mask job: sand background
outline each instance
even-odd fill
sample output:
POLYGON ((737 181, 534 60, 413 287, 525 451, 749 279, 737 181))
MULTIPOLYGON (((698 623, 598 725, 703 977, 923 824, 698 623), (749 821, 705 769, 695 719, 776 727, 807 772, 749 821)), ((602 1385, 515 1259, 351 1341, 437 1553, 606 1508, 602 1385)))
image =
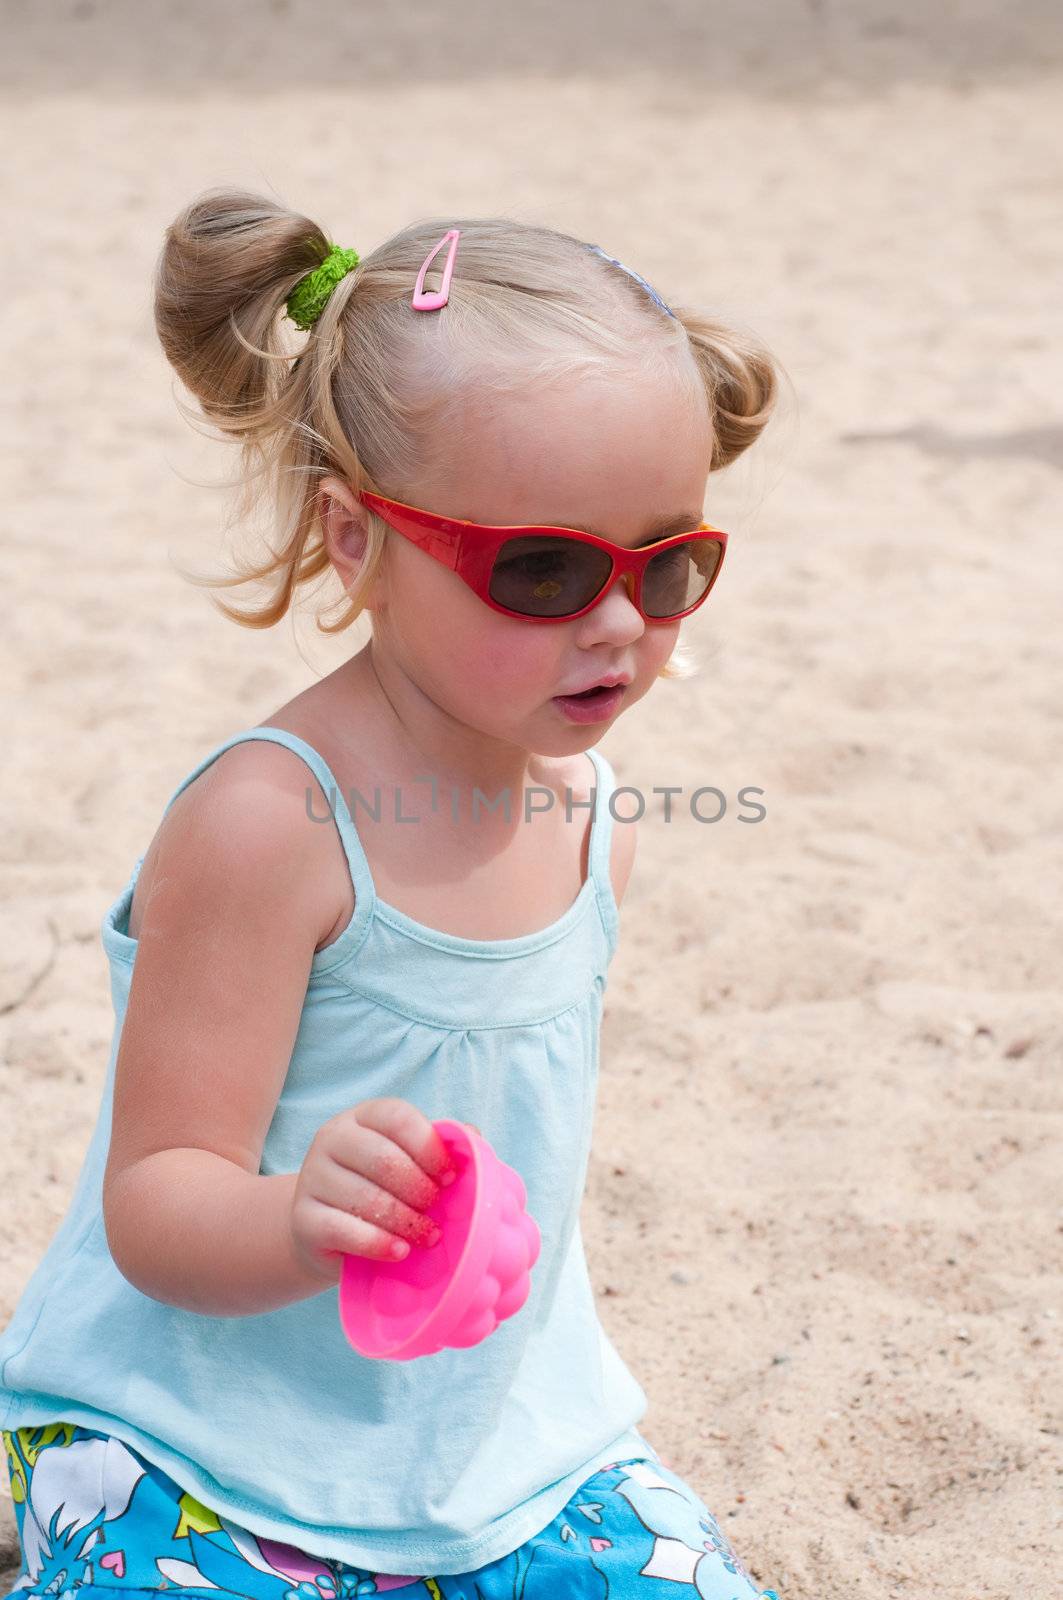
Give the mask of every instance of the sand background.
MULTIPOLYGON (((599 242, 677 300, 700 302, 765 337, 790 375, 796 396, 751 455, 713 483, 708 511, 736 534, 718 596, 687 628, 703 669, 619 719, 602 749, 649 802, 607 1000, 598 1123, 582 1223, 604 1323, 649 1394, 645 1433, 703 1496, 759 1580, 788 1600, 905 1596, 926 1600, 1049 1600, 1063 1565, 1059 1528, 1061 757, 1060 103, 1063 21, 1052 5, 835 3, 489 5, 91 4, 0 5, 4 224, 4 684, 0 1117, 4 1130, 0 1313, 5 1320, 65 1210, 98 1106, 112 1023, 99 923, 181 779, 214 743, 261 718, 353 647, 315 636, 311 615, 258 635, 226 623, 170 562, 223 563, 225 448, 197 438, 180 416, 150 321, 150 275, 165 224, 196 191, 229 180, 271 190, 365 252, 414 215, 472 211, 547 221, 599 242), (688 796, 702 784, 723 790, 729 811, 715 826, 693 820, 688 796), (765 821, 736 821, 742 786, 764 789, 765 821), (653 786, 683 786, 671 823, 653 786)), ((10 1496, 0 1499, 0 1568, 16 1559, 10 1496)))

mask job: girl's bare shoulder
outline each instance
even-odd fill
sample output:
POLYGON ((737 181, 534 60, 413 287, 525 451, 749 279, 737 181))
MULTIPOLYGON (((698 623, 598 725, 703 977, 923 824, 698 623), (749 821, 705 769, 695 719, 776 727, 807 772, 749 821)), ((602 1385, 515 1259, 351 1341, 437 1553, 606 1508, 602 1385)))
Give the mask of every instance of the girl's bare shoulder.
POLYGON ((255 848, 264 864, 274 861, 289 872, 295 869, 309 899, 306 913, 318 931, 318 949, 336 923, 338 908, 335 854, 343 852, 335 829, 322 827, 319 821, 328 802, 308 765, 288 747, 271 740, 243 740, 224 751, 179 794, 162 818, 149 845, 137 879, 127 927, 131 938, 138 939, 145 909, 164 871, 194 878, 205 856, 220 864, 239 853, 255 848))

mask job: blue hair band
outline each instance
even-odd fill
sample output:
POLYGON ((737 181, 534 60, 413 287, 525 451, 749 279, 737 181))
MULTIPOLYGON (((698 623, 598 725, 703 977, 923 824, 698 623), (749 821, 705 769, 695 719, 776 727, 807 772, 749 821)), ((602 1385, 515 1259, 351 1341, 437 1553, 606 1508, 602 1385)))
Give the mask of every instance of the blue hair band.
POLYGON ((637 281, 644 289, 653 301, 657 305, 670 316, 675 317, 676 315, 643 277, 613 257, 609 256, 598 245, 587 245, 588 249, 598 254, 637 281))

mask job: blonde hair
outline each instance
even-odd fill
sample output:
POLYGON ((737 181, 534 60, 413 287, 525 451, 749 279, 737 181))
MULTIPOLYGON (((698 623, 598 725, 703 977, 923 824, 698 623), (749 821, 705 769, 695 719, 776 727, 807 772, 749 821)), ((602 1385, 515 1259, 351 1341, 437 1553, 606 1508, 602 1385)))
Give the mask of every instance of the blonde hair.
MULTIPOLYGON (((502 218, 425 219, 396 232, 339 282, 301 347, 283 314, 290 291, 329 253, 330 239, 317 224, 265 197, 229 188, 205 192, 182 211, 168 228, 155 275, 154 319, 164 353, 211 423, 242 446, 241 513, 268 495, 276 531, 267 559, 228 576, 183 575, 213 589, 273 580, 266 603, 243 612, 215 599, 221 613, 245 627, 268 628, 285 617, 298 586, 326 573, 331 565, 320 527, 317 490, 322 477, 333 472, 353 486, 401 500, 446 436, 446 406, 468 377, 499 391, 572 372, 623 365, 677 370, 691 358, 707 398, 714 437, 711 470, 720 470, 749 447, 770 420, 779 380, 773 359, 755 337, 729 329, 701 312, 679 308, 669 317, 627 273, 565 232, 502 218), (420 265, 449 226, 461 228, 459 258, 444 313, 414 314, 410 297, 420 265)), ((383 555, 388 525, 372 514, 358 578, 337 621, 316 623, 321 633, 336 634, 356 622, 383 555)), ((659 675, 686 678, 692 671, 679 645, 659 675)))

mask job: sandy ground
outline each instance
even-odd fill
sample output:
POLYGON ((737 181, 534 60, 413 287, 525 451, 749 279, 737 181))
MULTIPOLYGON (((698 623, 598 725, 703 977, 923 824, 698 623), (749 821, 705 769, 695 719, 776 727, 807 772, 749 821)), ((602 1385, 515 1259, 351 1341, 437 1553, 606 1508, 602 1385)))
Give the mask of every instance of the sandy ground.
MULTIPOLYGON (((797 398, 749 458, 718 481, 709 512, 736 533, 721 589, 688 630, 703 669, 618 721, 602 748, 649 803, 608 997, 597 1135, 582 1219, 604 1322, 651 1397, 644 1431, 714 1510, 758 1578, 788 1600, 905 1596, 926 1600, 1049 1600, 1063 1563, 1052 1489, 1059 1458, 1061 929, 1060 328, 1060 25, 1045 5, 943 7, 799 5, 577 5, 573 15, 475 6, 226 5, 83 4, 4 5, 5 398, 3 859, 0 1110, 5 1136, 0 1316, 9 1312, 64 1211, 96 1112, 112 1021, 98 926, 179 780, 214 743, 265 715, 351 648, 315 638, 311 617, 258 636, 223 621, 170 564, 223 560, 221 478, 232 459, 181 421, 149 318, 150 271, 166 222, 195 191, 228 180, 272 188, 364 252, 413 215, 469 210, 546 220, 598 241, 677 299, 703 302, 767 338, 792 378, 797 398), (719 824, 697 823, 685 803, 698 785, 717 785, 731 803, 719 824), (754 828, 735 820, 740 787, 762 787, 768 816, 754 828), (668 824, 654 787, 672 784, 685 799, 668 824)), ((0 1563, 14 1559, 11 1499, 0 1500, 0 1563)))

